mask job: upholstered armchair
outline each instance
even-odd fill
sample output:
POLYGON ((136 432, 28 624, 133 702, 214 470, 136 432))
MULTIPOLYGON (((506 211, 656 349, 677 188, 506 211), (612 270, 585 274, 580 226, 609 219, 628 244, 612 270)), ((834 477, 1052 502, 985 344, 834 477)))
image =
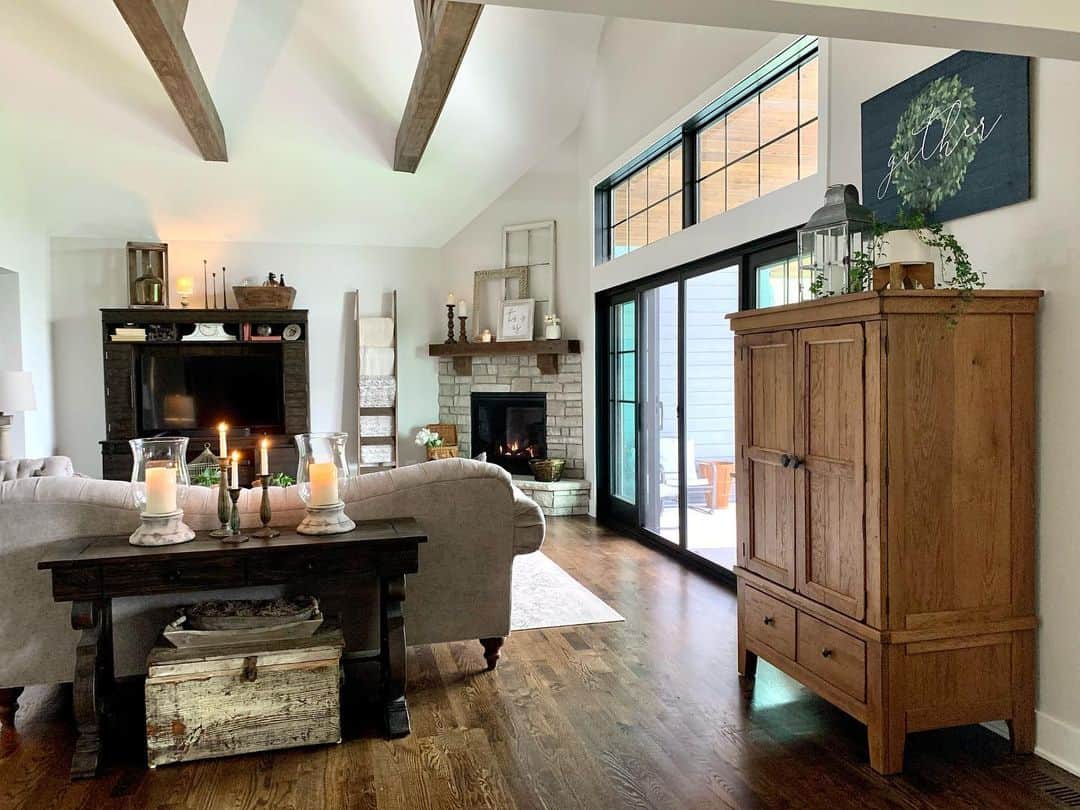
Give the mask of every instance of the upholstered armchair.
POLYGON ((48 456, 50 457, 32 459, 28 458, 6 460, 0 461, 0 483, 11 480, 39 477, 72 477, 74 473, 73 465, 71 459, 65 456, 48 456))

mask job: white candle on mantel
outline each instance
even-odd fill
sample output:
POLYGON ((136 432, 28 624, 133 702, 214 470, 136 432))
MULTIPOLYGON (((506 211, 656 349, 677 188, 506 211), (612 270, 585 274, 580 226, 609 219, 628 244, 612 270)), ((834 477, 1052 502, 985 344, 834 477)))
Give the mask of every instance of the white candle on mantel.
POLYGON ((238 465, 239 459, 239 452, 233 451, 231 459, 231 489, 239 489, 238 465))
POLYGON ((455 298, 454 293, 450 292, 447 297, 446 304, 449 306, 453 306, 455 303, 455 298))
POLYGON ((460 317, 467 317, 468 313, 468 304, 466 300, 461 300, 457 306, 457 315, 460 317))
POLYGON ((146 498, 145 513, 151 515, 160 515, 172 513, 177 511, 177 479, 176 468, 169 466, 159 466, 157 467, 148 467, 145 472, 145 480, 146 498))
POLYGON ((227 436, 228 426, 224 423, 220 423, 218 427, 219 439, 219 458, 224 459, 228 457, 227 444, 227 436))
POLYGON ((310 506, 329 506, 339 502, 338 481, 338 471, 334 462, 314 462, 309 464, 310 506))
POLYGON ((260 475, 265 476, 269 475, 268 453, 269 443, 268 439, 263 438, 260 444, 260 453, 261 457, 260 470, 260 475))

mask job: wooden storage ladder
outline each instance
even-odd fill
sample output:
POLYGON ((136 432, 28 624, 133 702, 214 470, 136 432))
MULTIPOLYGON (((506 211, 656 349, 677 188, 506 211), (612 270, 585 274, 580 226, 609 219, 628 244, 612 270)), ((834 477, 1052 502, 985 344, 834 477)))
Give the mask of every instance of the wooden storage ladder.
POLYGON ((392 405, 385 407, 360 407, 361 359, 361 317, 385 317, 383 316, 361 315, 360 308, 361 293, 358 288, 355 292, 355 319, 357 340, 356 359, 357 379, 356 383, 357 401, 357 473, 363 474, 396 468, 398 464, 398 422, 397 407, 400 386, 398 370, 399 357, 398 350, 397 295, 396 289, 391 292, 391 317, 393 321, 393 337, 391 345, 394 351, 394 358, 392 375, 395 381, 395 391, 392 405), (390 436, 364 436, 362 424, 364 416, 389 416, 391 421, 390 436), (390 444, 391 450, 391 457, 389 462, 363 462, 363 446, 390 444))

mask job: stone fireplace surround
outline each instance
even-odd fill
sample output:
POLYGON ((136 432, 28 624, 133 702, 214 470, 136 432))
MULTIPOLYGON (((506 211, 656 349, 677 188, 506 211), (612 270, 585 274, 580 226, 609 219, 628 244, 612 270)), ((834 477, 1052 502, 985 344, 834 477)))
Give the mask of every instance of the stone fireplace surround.
MULTIPOLYGON (((452 358, 439 358, 439 421, 456 425, 461 456, 471 456, 471 392, 546 392, 547 417, 546 421, 548 456, 567 459, 562 477, 577 480, 584 479, 582 368, 580 355, 571 354, 559 356, 559 370, 557 374, 543 375, 537 367, 535 354, 479 355, 472 357, 472 375, 455 374, 452 358)), ((576 493, 581 491, 580 484, 573 488, 576 493)), ((585 508, 588 493, 585 489, 585 508)), ((564 500, 561 505, 570 506, 564 500)))

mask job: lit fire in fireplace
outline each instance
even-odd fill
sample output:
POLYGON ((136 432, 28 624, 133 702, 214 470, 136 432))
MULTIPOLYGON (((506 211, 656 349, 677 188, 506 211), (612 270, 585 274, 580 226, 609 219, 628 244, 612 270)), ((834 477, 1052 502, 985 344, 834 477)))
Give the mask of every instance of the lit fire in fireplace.
POLYGON ((535 445, 531 443, 524 447, 517 441, 513 441, 508 445, 497 444, 497 449, 498 455, 510 458, 529 459, 536 458, 538 450, 535 445))

